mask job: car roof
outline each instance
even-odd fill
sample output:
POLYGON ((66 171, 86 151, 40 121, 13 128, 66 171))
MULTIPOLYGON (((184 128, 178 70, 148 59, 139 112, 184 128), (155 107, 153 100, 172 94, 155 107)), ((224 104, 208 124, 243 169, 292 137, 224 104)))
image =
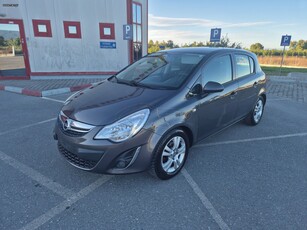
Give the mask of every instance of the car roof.
POLYGON ((177 54, 182 53, 190 53, 210 55, 210 56, 214 54, 221 53, 238 52, 243 52, 247 53, 252 54, 251 52, 241 49, 230 48, 218 47, 189 47, 185 48, 178 48, 167 50, 159 51, 156 53, 154 54, 171 53, 177 54))

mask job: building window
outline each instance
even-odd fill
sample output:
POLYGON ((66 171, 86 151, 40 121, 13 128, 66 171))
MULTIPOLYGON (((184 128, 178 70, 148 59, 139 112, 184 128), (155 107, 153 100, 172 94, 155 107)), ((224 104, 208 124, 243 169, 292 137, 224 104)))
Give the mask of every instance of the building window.
POLYGON ((115 38, 115 28, 114 23, 99 23, 100 35, 100 39, 109 39, 114 40, 115 38))
POLYGON ((133 28, 133 60, 135 61, 139 60, 142 56, 142 5, 139 3, 133 2, 132 6, 132 10, 133 28))
POLYGON ((81 29, 80 22, 72 21, 65 21, 63 22, 64 26, 64 30, 65 38, 81 38, 81 29))
POLYGON ((36 37, 52 37, 51 25, 50 20, 37 20, 33 19, 32 21, 34 33, 35 38, 36 37))

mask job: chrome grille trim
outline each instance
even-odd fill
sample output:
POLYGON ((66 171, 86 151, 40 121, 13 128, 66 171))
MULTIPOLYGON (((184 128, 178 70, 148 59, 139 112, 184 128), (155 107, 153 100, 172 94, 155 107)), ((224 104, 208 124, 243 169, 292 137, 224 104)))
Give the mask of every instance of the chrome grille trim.
POLYGON ((85 134, 92 130, 95 126, 87 124, 71 119, 67 116, 61 111, 59 115, 59 119, 61 127, 65 134, 65 132, 67 132, 72 131, 80 134, 81 135, 85 134))

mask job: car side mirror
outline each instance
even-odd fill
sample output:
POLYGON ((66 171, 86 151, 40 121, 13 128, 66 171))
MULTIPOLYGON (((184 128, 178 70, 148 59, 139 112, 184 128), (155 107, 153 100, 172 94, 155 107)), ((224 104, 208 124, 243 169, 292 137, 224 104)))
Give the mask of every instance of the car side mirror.
POLYGON ((208 81, 210 82, 206 83, 206 84, 203 89, 203 93, 207 93, 222 92, 224 90, 224 86, 221 84, 217 82, 208 81))

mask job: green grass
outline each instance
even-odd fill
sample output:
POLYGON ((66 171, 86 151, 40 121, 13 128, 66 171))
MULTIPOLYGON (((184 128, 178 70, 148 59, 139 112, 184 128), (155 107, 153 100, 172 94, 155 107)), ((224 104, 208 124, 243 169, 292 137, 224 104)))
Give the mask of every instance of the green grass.
MULTIPOLYGON (((267 74, 265 75, 275 75, 279 76, 280 74, 280 67, 270 66, 261 66, 262 70, 267 74)), ((284 76, 285 76, 292 72, 307 73, 307 68, 294 68, 282 67, 281 71, 281 75, 284 76)))

